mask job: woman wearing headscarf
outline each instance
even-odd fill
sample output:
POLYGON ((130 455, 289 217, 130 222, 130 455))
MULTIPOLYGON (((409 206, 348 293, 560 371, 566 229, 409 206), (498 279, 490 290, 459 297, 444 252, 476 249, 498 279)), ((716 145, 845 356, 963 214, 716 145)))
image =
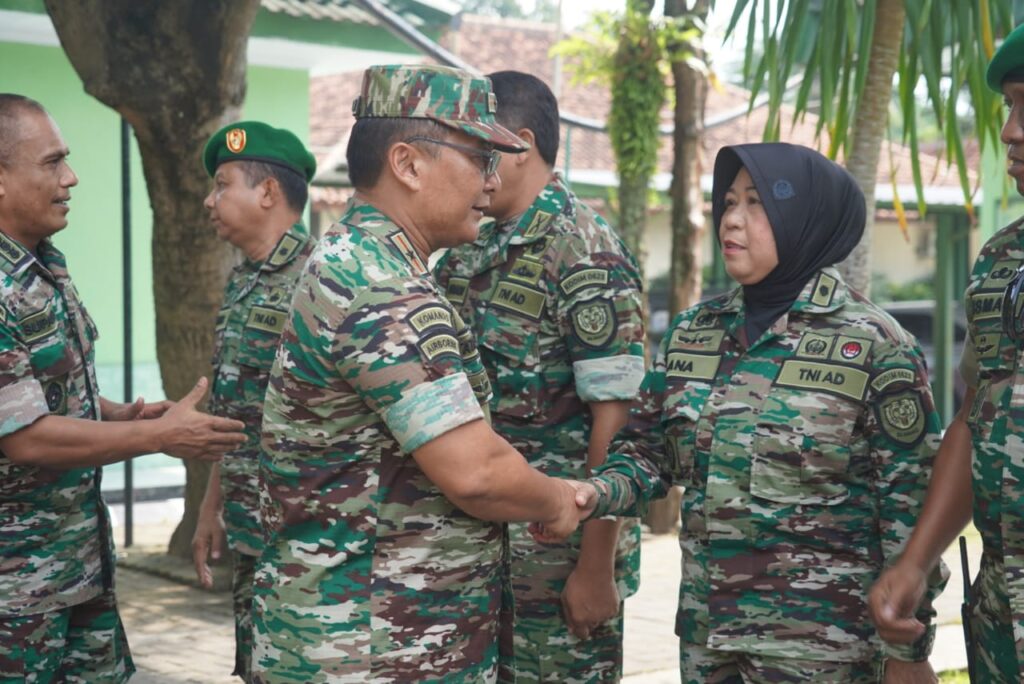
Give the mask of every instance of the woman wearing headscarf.
MULTIPOLYGON (((884 647, 867 616, 866 592, 883 567, 900 553, 921 507, 940 428, 921 351, 915 340, 884 312, 847 286, 834 266, 849 255, 865 229, 865 199, 848 172, 813 150, 786 143, 727 146, 716 158, 712 196, 713 218, 726 269, 740 287, 683 312, 674 320, 642 385, 640 398, 606 465, 592 481, 601 495, 595 515, 633 513, 672 484, 682 485, 682 575, 676 624, 682 682, 825 682, 934 681, 928 659, 935 627, 910 646, 884 647)), ((931 594, 937 594, 945 580, 943 567, 931 580, 931 594)), ((934 613, 928 599, 917 615, 926 624, 934 613)))

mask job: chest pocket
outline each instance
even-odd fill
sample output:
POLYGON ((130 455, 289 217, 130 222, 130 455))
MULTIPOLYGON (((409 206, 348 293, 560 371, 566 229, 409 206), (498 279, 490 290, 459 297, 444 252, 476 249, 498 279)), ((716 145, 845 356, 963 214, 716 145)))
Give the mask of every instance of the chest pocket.
POLYGON ((268 372, 272 367, 280 337, 288 317, 288 311, 264 306, 253 306, 248 315, 240 337, 237 361, 240 366, 247 367, 260 372, 268 372))
POLYGON ((17 322, 22 339, 28 348, 34 376, 42 382, 66 376, 75 368, 75 356, 71 341, 66 338, 57 319, 53 303, 47 303, 42 310, 25 315, 17 322))
POLYGON ((848 499, 851 470, 851 439, 860 411, 860 404, 826 393, 773 388, 766 402, 766 410, 757 426, 753 442, 750 482, 751 496, 783 504, 834 505, 848 499))
POLYGON ((484 314, 482 332, 479 341, 485 365, 492 374, 492 388, 494 395, 492 406, 495 414, 520 419, 527 419, 537 415, 541 407, 542 376, 540 370, 539 322, 489 308, 484 314))
POLYGON ((710 395, 712 387, 709 382, 690 381, 683 383, 670 383, 667 389, 662 410, 662 431, 664 435, 664 450, 667 460, 667 464, 675 483, 683 485, 698 484, 700 479, 697 454, 698 448, 698 425, 704 406, 710 395))

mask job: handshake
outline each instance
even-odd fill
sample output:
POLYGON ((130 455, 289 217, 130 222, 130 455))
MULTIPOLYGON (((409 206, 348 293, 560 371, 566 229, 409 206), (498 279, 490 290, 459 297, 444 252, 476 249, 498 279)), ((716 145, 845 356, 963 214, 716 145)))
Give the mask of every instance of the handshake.
POLYGON ((594 485, 587 481, 568 480, 552 478, 558 487, 559 499, 558 516, 552 520, 531 523, 528 529, 535 540, 542 543, 550 543, 563 541, 576 530, 577 526, 592 514, 598 503, 598 493, 594 485))

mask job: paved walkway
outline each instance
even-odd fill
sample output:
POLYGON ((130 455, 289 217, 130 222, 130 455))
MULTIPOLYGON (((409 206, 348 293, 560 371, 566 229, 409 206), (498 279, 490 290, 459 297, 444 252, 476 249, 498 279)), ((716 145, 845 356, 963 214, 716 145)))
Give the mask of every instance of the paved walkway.
MULTIPOLYGON (((239 680, 230 676, 233 665, 233 626, 229 593, 206 591, 180 581, 192 577, 191 565, 159 554, 180 512, 180 503, 146 504, 136 507, 136 547, 121 554, 117 588, 122 614, 138 671, 133 681, 142 684, 236 684, 239 680)), ((645 536, 642 549, 642 576, 640 592, 625 603, 624 684, 678 684, 677 641, 673 632, 679 577, 679 552, 675 535, 645 536)), ((957 554, 953 548, 945 557, 954 573, 938 605, 940 629, 932 661, 937 671, 966 667, 959 613, 962 590, 957 554)), ((971 539, 973 571, 977 569, 980 542, 976 536, 971 539)), ((226 568, 220 569, 219 583, 229 582, 226 568)), ((119 546, 124 533, 116 529, 115 533, 119 546)), ((115 523, 120 511, 114 510, 115 523)))

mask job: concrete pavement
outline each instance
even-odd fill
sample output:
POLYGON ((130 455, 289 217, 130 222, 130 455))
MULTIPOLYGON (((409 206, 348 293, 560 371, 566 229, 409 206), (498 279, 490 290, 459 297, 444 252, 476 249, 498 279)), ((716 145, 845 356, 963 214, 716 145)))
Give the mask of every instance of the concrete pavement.
MULTIPOLYGON (((194 580, 190 564, 162 555, 162 550, 180 513, 181 502, 136 505, 136 546, 120 553, 117 590, 123 618, 138 671, 133 681, 142 684, 231 684, 240 681, 230 676, 233 665, 233 626, 229 592, 212 593, 182 582, 194 580)), ((625 602, 624 684, 678 684, 678 646, 673 631, 680 570, 678 545, 675 535, 643 537, 641 590, 625 602)), ((938 605, 940 627, 932 661, 937 671, 966 667, 959 613, 962 590, 956 549, 951 549, 945 556, 953 571, 951 580, 938 605)), ((977 570, 980 541, 975 534, 971 540, 973 570, 977 570)), ((220 568, 219 582, 229 582, 227 568, 220 568)), ((115 526, 115 536, 120 547, 124 534, 115 526)), ((116 525, 121 511, 112 506, 116 525)))

